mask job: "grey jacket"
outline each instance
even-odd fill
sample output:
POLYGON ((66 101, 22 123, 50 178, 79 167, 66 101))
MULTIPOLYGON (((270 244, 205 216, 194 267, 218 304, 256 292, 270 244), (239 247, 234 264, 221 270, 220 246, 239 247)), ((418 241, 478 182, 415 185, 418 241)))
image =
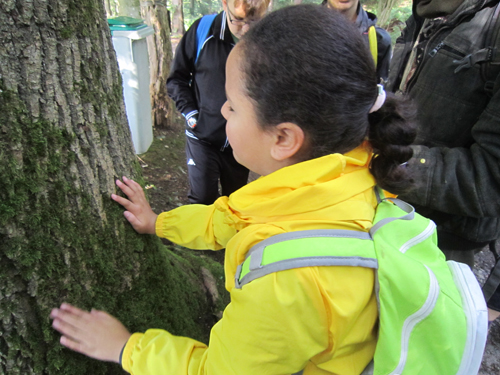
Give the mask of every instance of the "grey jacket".
MULTIPOLYGON (((483 244, 500 237, 500 90, 500 74, 494 76, 495 90, 485 90, 485 80, 481 77, 479 64, 467 65, 469 55, 484 47, 486 31, 495 4, 490 4, 485 0, 466 0, 456 12, 429 32, 429 39, 416 66, 415 72, 403 92, 413 98, 417 106, 419 131, 414 148, 415 153, 409 164, 417 184, 416 189, 400 198, 416 205, 419 212, 435 221, 439 231, 464 243, 483 244)), ((407 26, 396 44, 387 86, 388 91, 398 92, 402 80, 404 69, 424 21, 413 16, 407 22, 407 26)))

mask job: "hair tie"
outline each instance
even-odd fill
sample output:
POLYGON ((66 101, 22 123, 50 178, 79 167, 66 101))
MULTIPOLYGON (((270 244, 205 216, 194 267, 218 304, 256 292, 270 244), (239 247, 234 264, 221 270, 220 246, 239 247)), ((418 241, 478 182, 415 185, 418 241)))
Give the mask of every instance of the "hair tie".
POLYGON ((378 94, 374 104, 373 105, 369 111, 369 113, 372 113, 378 111, 383 105, 385 101, 386 97, 386 93, 383 86, 381 84, 377 84, 378 90, 378 94))

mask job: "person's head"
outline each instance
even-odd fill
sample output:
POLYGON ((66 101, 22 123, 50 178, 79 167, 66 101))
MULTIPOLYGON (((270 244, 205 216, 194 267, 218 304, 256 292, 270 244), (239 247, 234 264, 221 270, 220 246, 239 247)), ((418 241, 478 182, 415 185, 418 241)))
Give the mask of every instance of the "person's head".
POLYGON ((239 39, 247 32, 251 24, 262 18, 265 14, 268 8, 270 0, 222 0, 223 9, 226 13, 227 21, 232 34, 239 39))
POLYGON ((226 92, 228 100, 221 110, 227 120, 226 131, 236 159, 251 170, 263 175, 270 173, 284 166, 334 153, 345 153, 359 146, 368 138, 374 148, 375 156, 372 161, 372 172, 381 186, 395 192, 406 185, 406 181, 398 181, 405 172, 399 166, 412 156, 411 148, 407 147, 413 140, 415 132, 398 112, 400 102, 390 95, 379 111, 368 114, 378 95, 377 80, 373 60, 359 32, 354 25, 337 12, 313 5, 300 5, 281 9, 270 14, 253 26, 232 51, 227 62, 226 92))
POLYGON ((352 21, 356 20, 358 6, 359 4, 359 0, 325 0, 324 3, 328 8, 334 9, 338 11, 344 15, 352 21))
POLYGON ((415 0, 414 5, 417 15, 426 18, 433 18, 450 15, 455 12, 458 8, 465 0, 415 0))

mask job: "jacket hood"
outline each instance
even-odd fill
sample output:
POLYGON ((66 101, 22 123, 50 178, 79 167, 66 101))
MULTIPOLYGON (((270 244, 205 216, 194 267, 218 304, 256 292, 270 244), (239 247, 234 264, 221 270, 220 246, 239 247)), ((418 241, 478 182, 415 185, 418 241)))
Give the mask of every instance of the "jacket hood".
POLYGON ((260 223, 265 223, 271 220, 276 220, 294 218, 304 215, 310 216, 315 212, 319 212, 341 203, 371 188, 376 183, 368 168, 371 157, 371 150, 362 146, 345 154, 333 154, 299 163, 280 169, 269 175, 262 177, 233 193, 225 202, 232 213, 231 219, 239 230, 249 224, 260 223))
MULTIPOLYGON (((451 24, 458 23, 462 18, 475 13, 486 7, 492 6, 498 3, 500 0, 464 0, 464 2, 460 5, 456 11, 447 18, 446 23, 451 24)), ((418 26, 423 23, 424 18, 417 15, 416 10, 416 3, 417 2, 413 1, 412 9, 412 13, 418 26)))

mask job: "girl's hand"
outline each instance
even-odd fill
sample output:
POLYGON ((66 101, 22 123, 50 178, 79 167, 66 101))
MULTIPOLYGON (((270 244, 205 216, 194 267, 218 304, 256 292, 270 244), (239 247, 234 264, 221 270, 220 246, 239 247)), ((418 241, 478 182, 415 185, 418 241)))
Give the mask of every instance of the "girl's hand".
POLYGON ((129 199, 124 198, 114 194, 110 195, 112 199, 123 206, 126 210, 123 214, 137 232, 143 234, 156 234, 155 226, 156 220, 158 215, 153 212, 146 198, 143 190, 141 186, 133 180, 123 177, 123 182, 119 180, 116 180, 116 184, 129 199))
POLYGON ((131 335, 121 322, 105 312, 92 309, 90 312, 83 311, 69 304, 64 303, 58 308, 54 308, 51 312, 50 316, 53 320, 52 327, 62 334, 60 341, 62 345, 70 349, 96 359, 104 361, 110 361, 119 363, 120 355, 122 349, 131 335))

